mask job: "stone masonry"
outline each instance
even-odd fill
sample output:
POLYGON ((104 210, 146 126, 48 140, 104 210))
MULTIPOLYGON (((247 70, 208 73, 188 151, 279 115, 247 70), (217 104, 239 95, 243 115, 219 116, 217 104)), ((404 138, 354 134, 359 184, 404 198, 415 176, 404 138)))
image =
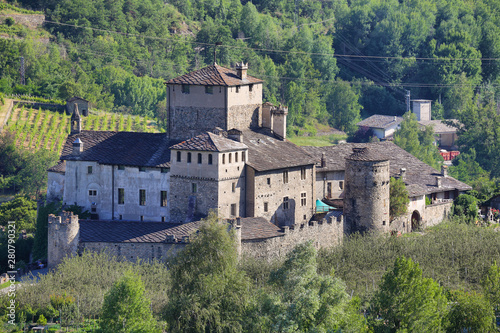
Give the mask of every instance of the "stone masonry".
POLYGON ((63 211, 60 217, 50 214, 48 220, 48 267, 51 268, 56 266, 61 263, 64 257, 76 255, 77 253, 79 241, 79 225, 78 216, 73 214, 72 212, 65 212, 63 211))

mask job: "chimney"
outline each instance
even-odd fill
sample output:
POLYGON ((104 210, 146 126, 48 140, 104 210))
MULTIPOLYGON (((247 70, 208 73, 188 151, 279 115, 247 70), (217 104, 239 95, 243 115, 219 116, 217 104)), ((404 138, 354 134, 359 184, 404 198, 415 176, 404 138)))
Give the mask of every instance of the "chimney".
POLYGON ((442 186, 442 177, 438 176, 436 176, 436 187, 441 188, 442 186))
POLYGON ((275 108, 271 109, 272 123, 272 128, 271 128, 274 133, 275 134, 283 140, 287 139, 286 138, 286 119, 288 112, 288 108, 280 104, 277 108, 275 108))
POLYGON ((445 179, 448 175, 448 167, 446 165, 442 165, 441 168, 441 173, 442 177, 445 177, 445 179))
POLYGON ((394 116, 393 121, 396 122, 397 120, 397 116, 394 116))
POLYGON ((212 132, 213 134, 223 137, 224 135, 224 131, 223 129, 219 127, 215 127, 213 131, 212 132))
POLYGON ((400 171, 400 179, 404 181, 406 181, 406 168, 401 168, 400 171))
POLYGON ((83 142, 79 139, 81 138, 77 138, 73 143, 73 147, 72 154, 73 156, 77 156, 81 154, 82 151, 83 153, 83 142))
POLYGON ((272 103, 268 102, 267 102, 262 105, 262 127, 272 129, 273 125, 271 111, 274 107, 272 103))
POLYGON ((242 62, 241 63, 237 63, 236 66, 237 75, 241 80, 245 80, 247 77, 248 63, 246 64, 242 62))
POLYGON ((235 141, 240 142, 244 141, 243 140, 243 135, 242 131, 241 131, 237 129, 232 129, 227 132, 228 134, 228 138, 235 141))
POLYGON ((321 166, 322 168, 326 167, 326 155, 323 151, 321 159, 321 166))

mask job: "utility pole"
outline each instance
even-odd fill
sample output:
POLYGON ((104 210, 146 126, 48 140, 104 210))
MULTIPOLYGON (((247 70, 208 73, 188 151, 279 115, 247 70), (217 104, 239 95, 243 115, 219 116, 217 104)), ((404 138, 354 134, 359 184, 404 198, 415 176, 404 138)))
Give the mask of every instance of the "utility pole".
POLYGON ((222 44, 222 42, 216 42, 214 48, 214 65, 217 64, 216 61, 216 52, 217 46, 223 45, 222 44))
POLYGON ((410 90, 406 90, 406 97, 405 95, 406 103, 406 112, 409 112, 410 110, 410 90))
POLYGON ((20 83, 21 85, 25 85, 25 68, 24 57, 20 57, 20 71, 21 81, 20 83))

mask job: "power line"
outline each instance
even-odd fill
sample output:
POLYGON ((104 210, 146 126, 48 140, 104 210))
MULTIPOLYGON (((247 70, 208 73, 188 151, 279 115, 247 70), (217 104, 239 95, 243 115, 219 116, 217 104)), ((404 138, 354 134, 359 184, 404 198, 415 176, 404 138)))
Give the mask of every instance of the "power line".
MULTIPOLYGON (((322 53, 299 51, 292 51, 271 49, 246 47, 234 45, 221 45, 221 47, 236 49, 250 50, 262 52, 273 53, 298 54, 303 55, 326 56, 342 58, 357 58, 391 60, 396 60, 413 61, 417 60, 422 61, 472 61, 476 60, 485 61, 500 61, 500 58, 460 58, 438 57, 413 57, 391 56, 358 55, 336 54, 322 53)), ((180 39, 165 37, 161 37, 138 34, 127 33, 104 29, 83 26, 59 22, 45 20, 44 22, 52 24, 66 26, 103 32, 113 33, 131 37, 137 37, 158 40, 181 42, 205 46, 215 46, 215 43, 206 43, 194 41, 188 41, 184 39, 180 39)))

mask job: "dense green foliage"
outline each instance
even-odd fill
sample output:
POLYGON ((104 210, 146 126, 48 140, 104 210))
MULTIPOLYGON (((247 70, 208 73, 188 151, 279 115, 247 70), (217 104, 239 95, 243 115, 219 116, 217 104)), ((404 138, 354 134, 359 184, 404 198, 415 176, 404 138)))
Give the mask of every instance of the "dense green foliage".
POLYGON ((408 208, 409 200, 409 195, 404 182, 401 178, 396 179, 392 176, 390 179, 390 216, 391 220, 403 215, 407 212, 408 208))
POLYGON ((416 114, 408 112, 403 116, 404 120, 400 124, 401 128, 394 133, 394 143, 422 161, 439 170, 440 165, 443 160, 438 150, 434 144, 434 132, 432 127, 421 128, 416 119, 416 114))
POLYGON ((467 292, 460 290, 457 290, 450 292, 449 299, 451 306, 449 313, 449 326, 447 332, 461 332, 465 331, 470 332, 497 332, 495 325, 496 320, 493 309, 486 297, 475 292, 467 292))
POLYGON ((150 307, 150 300, 144 297, 144 284, 139 276, 128 271, 125 275, 115 282, 104 298, 100 320, 100 325, 102 333, 114 333, 118 332, 129 333, 145 333, 160 332, 152 315, 150 307))
POLYGON ((447 307, 447 300, 440 286, 430 278, 423 278, 419 264, 401 257, 395 260, 394 267, 383 275, 379 288, 372 301, 371 310, 372 319, 377 332, 443 332, 446 327, 447 307), (380 316, 381 320, 376 319, 380 316))
POLYGON ((455 199, 453 207, 453 214, 468 223, 472 223, 476 222, 478 215, 477 200, 474 196, 466 194, 462 194, 455 199))

